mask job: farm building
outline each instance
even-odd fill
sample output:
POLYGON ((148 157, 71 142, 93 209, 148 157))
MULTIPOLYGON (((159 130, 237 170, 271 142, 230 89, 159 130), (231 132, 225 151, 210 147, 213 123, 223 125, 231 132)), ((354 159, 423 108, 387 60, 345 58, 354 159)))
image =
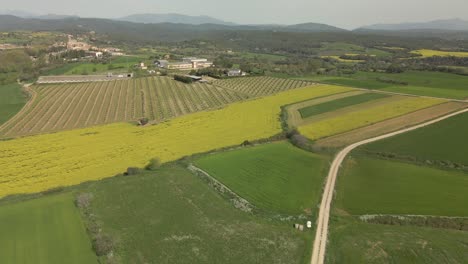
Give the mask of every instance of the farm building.
POLYGON ((231 69, 233 70, 229 70, 227 74, 230 77, 240 76, 244 76, 246 74, 242 74, 244 73, 239 69, 231 69))
POLYGON ((214 64, 206 59, 190 58, 185 58, 180 62, 170 62, 166 60, 159 60, 155 62, 155 65, 161 68, 169 69, 186 70, 197 69, 210 67, 214 64))

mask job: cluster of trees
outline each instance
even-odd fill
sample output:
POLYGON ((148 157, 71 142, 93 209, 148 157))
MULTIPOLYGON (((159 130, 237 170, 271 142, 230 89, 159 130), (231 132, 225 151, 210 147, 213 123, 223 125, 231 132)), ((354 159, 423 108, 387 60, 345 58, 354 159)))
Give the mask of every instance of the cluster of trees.
POLYGON ((0 84, 4 84, 16 82, 18 80, 24 80, 32 78, 37 74, 37 70, 30 57, 24 50, 11 50, 7 51, 0 52, 0 84))
POLYGON ((186 76, 180 75, 174 75, 174 80, 182 82, 189 84, 193 83, 193 82, 192 78, 186 76))

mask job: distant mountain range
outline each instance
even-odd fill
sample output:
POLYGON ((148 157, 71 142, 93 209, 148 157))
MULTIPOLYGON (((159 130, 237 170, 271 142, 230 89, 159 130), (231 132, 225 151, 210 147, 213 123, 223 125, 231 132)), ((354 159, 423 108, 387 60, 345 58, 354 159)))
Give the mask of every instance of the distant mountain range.
POLYGON ((439 30, 452 31, 468 31, 468 21, 460 19, 449 19, 445 20, 437 20, 428 22, 412 23, 390 24, 378 24, 367 26, 362 27, 357 30, 371 30, 400 31, 409 31, 422 30, 420 31, 434 30, 441 31, 439 30))
POLYGON ((58 19, 73 18, 77 18, 77 16, 66 15, 50 14, 40 15, 28 12, 26 12, 18 10, 3 10, 5 11, 0 11, 0 15, 10 15, 22 18, 30 18, 51 20, 58 19))
POLYGON ((237 25, 234 23, 228 22, 215 18, 207 16, 193 16, 178 14, 170 13, 172 14, 136 14, 116 19, 115 20, 131 22, 138 23, 152 24, 167 23, 175 23, 196 25, 207 24, 230 25, 237 25))

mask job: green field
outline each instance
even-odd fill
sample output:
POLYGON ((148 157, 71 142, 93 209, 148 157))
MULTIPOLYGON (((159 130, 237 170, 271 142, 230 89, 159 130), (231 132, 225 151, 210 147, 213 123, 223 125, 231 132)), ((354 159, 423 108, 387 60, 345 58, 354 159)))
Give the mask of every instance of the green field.
POLYGON ((365 72, 360 72, 355 74, 342 77, 324 76, 310 76, 296 79, 319 81, 324 83, 335 84, 359 88, 376 89, 391 92, 430 96, 448 98, 461 99, 468 98, 468 77, 454 74, 435 72, 421 72, 413 71, 396 74, 365 72), (408 85, 402 85, 394 84, 382 81, 382 79, 408 83, 408 85))
POLYGON ((466 204, 468 200, 468 175, 462 172, 441 170, 404 163, 368 158, 350 158, 346 162, 339 176, 337 187, 336 207, 344 210, 352 215, 375 214, 404 214, 450 216, 468 216, 468 208, 466 204))
POLYGON ((331 221, 331 227, 327 250, 326 263, 345 263, 349 264, 372 263, 396 263, 400 264, 433 263, 465 263, 468 259, 468 232, 461 231, 408 226, 398 226, 371 224, 364 223, 349 217, 333 217, 331 221))
POLYGON ((289 223, 263 220, 251 214, 238 210, 227 200, 223 198, 204 182, 184 168, 172 164, 150 173, 133 176, 112 178, 101 182, 95 182, 83 188, 83 192, 91 192, 94 196, 91 206, 91 210, 102 225, 103 232, 111 234, 119 242, 113 254, 123 263, 296 263, 304 263, 308 258, 312 234, 308 232, 301 233, 291 228, 289 223))
POLYGON ((26 101, 26 97, 24 93, 23 93, 19 84, 11 84, 7 85, 0 85, 0 125, 8 120, 21 110, 21 108, 25 105, 26 101))
POLYGON ((363 146, 361 149, 373 153, 391 153, 403 157, 413 157, 420 161, 449 161, 468 166, 468 142, 467 138, 468 134, 468 113, 465 113, 437 123, 424 128, 413 131, 363 146))
POLYGON ((330 42, 322 44, 322 46, 319 50, 319 55, 324 56, 331 56, 335 55, 338 56, 348 54, 359 54, 376 56, 381 57, 386 57, 392 54, 383 50, 372 48, 368 48, 361 46, 353 44, 341 42, 330 42))
POLYGON ((80 218, 80 215, 73 202, 73 197, 69 194, 44 197, 19 203, 4 204, 0 206, 0 263, 10 264, 17 263, 57 264, 68 263, 74 263, 78 264, 87 263, 98 263, 95 255, 91 248, 91 243, 88 237, 84 226, 80 218))
POLYGON ((223 183, 239 195, 260 208, 286 214, 300 214, 309 213, 315 209, 319 201, 324 174, 327 167, 327 159, 321 156, 304 151, 294 147, 288 143, 281 142, 210 155, 197 160, 195 164, 223 183))
POLYGON ((307 107, 300 109, 299 110, 302 118, 306 118, 312 116, 336 110, 350 106, 359 104, 374 100, 383 98, 388 97, 388 95, 375 93, 365 93, 367 94, 362 94, 343 98, 307 107))
POLYGON ((85 62, 69 63, 62 66, 58 68, 50 70, 45 74, 50 75, 78 75, 87 74, 91 75, 96 74, 101 74, 109 72, 128 72, 133 65, 143 61, 146 63, 150 63, 146 57, 136 56, 123 56, 121 57, 117 57, 112 59, 110 63, 105 64, 101 63, 89 63, 85 62))

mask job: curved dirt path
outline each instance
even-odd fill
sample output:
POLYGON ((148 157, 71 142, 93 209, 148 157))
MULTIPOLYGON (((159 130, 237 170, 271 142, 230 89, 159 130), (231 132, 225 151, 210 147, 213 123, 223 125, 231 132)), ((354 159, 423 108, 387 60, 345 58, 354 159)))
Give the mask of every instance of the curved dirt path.
POLYGON ((313 247, 313 251, 311 260, 311 264, 322 264, 324 263, 327 240, 329 219, 331 204, 333 196, 335 183, 340 166, 346 157, 351 151, 359 146, 404 133, 424 127, 463 113, 468 112, 468 108, 449 114, 427 122, 404 129, 368 139, 350 145, 339 152, 335 158, 331 166, 328 174, 320 208, 317 224, 316 234, 313 247))

